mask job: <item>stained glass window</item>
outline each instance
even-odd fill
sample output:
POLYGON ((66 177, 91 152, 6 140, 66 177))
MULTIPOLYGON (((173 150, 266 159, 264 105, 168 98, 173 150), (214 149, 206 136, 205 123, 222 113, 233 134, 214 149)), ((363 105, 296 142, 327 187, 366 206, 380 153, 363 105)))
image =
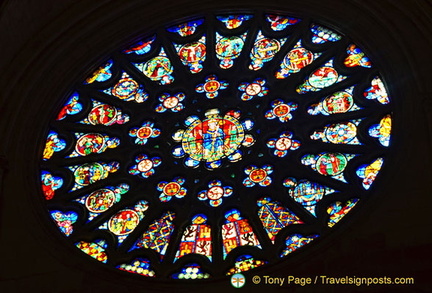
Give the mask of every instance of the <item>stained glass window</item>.
POLYGON ((388 159, 387 152, 392 145, 392 99, 371 52, 337 29, 289 13, 277 14, 257 10, 246 13, 216 13, 168 24, 112 52, 71 90, 47 128, 45 145, 41 147, 39 180, 41 188, 40 194, 52 223, 80 254, 92 261, 99 261, 112 268, 147 278, 189 280, 217 278, 268 266, 302 252, 349 219, 349 212, 357 210, 372 192, 388 159))
POLYGON ((176 254, 176 259, 180 258, 185 255, 193 253, 203 255, 207 257, 211 260, 212 258, 212 251, 211 226, 206 225, 207 217, 204 215, 196 215, 192 220, 192 225, 187 226, 183 234, 179 248, 176 254))

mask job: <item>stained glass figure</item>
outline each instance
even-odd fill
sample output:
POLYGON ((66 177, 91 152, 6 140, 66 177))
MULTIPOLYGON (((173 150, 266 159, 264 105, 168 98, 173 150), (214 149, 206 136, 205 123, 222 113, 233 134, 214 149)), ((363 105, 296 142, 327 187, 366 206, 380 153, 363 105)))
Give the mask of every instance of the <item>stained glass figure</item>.
POLYGON ((53 131, 50 131, 47 138, 44 151, 43 154, 43 160, 49 160, 55 152, 59 152, 63 150, 66 146, 66 144, 65 140, 59 138, 57 133, 53 131))
POLYGON ((257 36, 253 47, 250 54, 251 62, 249 69, 254 71, 261 69, 265 63, 271 61, 273 58, 279 51, 287 39, 288 38, 275 39, 269 38, 264 36, 260 30, 257 36))
POLYGON ((318 130, 313 132, 313 134, 309 137, 313 140, 321 140, 326 143, 340 144, 361 145, 362 143, 358 140, 357 135, 357 130, 358 126, 362 120, 361 119, 351 120, 352 121, 330 124, 325 126, 323 130, 318 130))
POLYGON ((132 166, 129 170, 129 174, 136 175, 140 175, 144 178, 147 178, 155 174, 155 168, 159 166, 162 162, 161 158, 157 157, 150 158, 145 154, 140 154, 135 158, 135 162, 138 164, 132 166))
POLYGON ((242 92, 241 99, 244 101, 248 101, 252 99, 257 96, 258 97, 262 97, 268 94, 269 89, 265 86, 265 80, 260 78, 256 78, 252 83, 245 82, 241 83, 238 87, 238 91, 242 92))
POLYGON ((105 251, 107 247, 106 241, 102 240, 96 240, 95 242, 91 242, 81 241, 75 244, 79 249, 93 258, 101 262, 106 263, 108 259, 108 257, 105 251))
POLYGON ((180 59, 184 65, 188 66, 191 73, 196 73, 200 72, 203 68, 203 63, 206 58, 207 49, 205 44, 206 40, 205 36, 202 36, 199 40, 191 43, 183 44, 174 44, 174 46, 180 59))
POLYGON ((369 87, 366 91, 365 89, 364 95, 367 99, 376 100, 380 103, 383 104, 388 104, 390 101, 386 90, 383 83, 379 77, 375 77, 371 82, 371 87, 369 87))
POLYGON ((81 133, 75 133, 76 141, 75 149, 73 151, 68 157, 86 156, 92 154, 99 154, 105 152, 109 148, 116 148, 120 143, 120 139, 115 137, 109 137, 108 135, 97 133, 89 133, 85 134, 81 133))
POLYGON ((348 55, 344 61, 345 66, 350 67, 354 67, 359 66, 367 68, 371 68, 372 66, 371 62, 367 56, 365 56, 364 52, 360 49, 354 44, 351 44, 347 49, 347 53, 348 55))
POLYGON ((144 217, 144 212, 149 208, 148 201, 142 200, 137 202, 135 206, 131 208, 122 209, 115 214, 106 222, 99 227, 99 229, 107 229, 117 237, 119 245, 127 238, 129 234, 133 232, 140 222, 144 217))
POLYGON ((224 258, 234 249, 237 247, 246 245, 261 248, 261 246, 254 232, 247 219, 242 218, 239 211, 235 209, 233 209, 225 213, 226 222, 222 226, 222 230, 223 252, 224 258))
POLYGON ((378 139, 382 146, 388 147, 390 143, 391 130, 391 126, 392 122, 391 115, 385 115, 381 120, 379 124, 375 124, 370 127, 368 132, 371 137, 378 138, 378 139))
POLYGON ((162 85, 170 84, 174 81, 174 77, 172 76, 173 70, 174 70, 170 60, 167 55, 162 48, 158 56, 154 57, 147 61, 143 63, 138 63, 134 64, 143 74, 151 80, 157 82, 162 85))
POLYGON ((210 75, 206 77, 205 81, 206 82, 202 84, 198 84, 195 89, 197 93, 205 93, 208 99, 212 99, 218 96, 219 92, 219 90, 224 90, 229 86, 228 82, 224 81, 219 81, 216 75, 210 75))
POLYGON ((168 182, 167 181, 163 181, 159 182, 157 186, 157 190, 161 192, 159 196, 159 200, 162 202, 166 202, 170 201, 172 197, 181 198, 183 198, 187 193, 187 189, 181 185, 185 184, 185 179, 181 177, 175 177, 172 181, 168 182))
POLYGON ((294 177, 289 177, 283 181, 283 186, 287 187, 289 195, 297 202, 300 204, 314 216, 316 217, 316 207, 319 201, 325 196, 331 194, 335 192, 333 189, 305 179, 297 181, 294 177))
POLYGON ((237 36, 223 36, 216 32, 216 44, 215 46, 216 56, 220 61, 219 66, 223 69, 227 69, 232 67, 235 59, 239 57, 243 49, 247 34, 247 33, 237 36))
POLYGON ((219 168, 222 164, 222 159, 226 158, 232 162, 236 162, 242 158, 242 152, 238 149, 242 146, 249 147, 254 143, 254 138, 249 134, 245 134, 245 131, 251 130, 253 126, 253 122, 249 120, 239 121, 240 116, 240 112, 234 111, 228 111, 225 116, 221 117, 218 109, 210 109, 205 114, 206 118, 202 121, 196 116, 191 116, 187 118, 185 122, 186 130, 182 129, 178 130, 173 136, 174 141, 181 142, 181 146, 175 147, 172 152, 174 157, 179 158, 189 155, 185 160, 185 165, 193 168, 197 167, 201 161, 204 161, 207 168, 212 169, 219 168))
POLYGON ((198 279, 206 279, 210 277, 210 275, 202 270, 200 265, 199 265, 195 263, 191 263, 193 264, 189 264, 182 268, 180 272, 172 275, 172 278, 175 279, 191 280, 198 279))
POLYGON ((78 217, 77 213, 72 211, 66 212, 62 212, 58 210, 52 210, 54 211, 50 211, 51 216, 59 228, 61 232, 63 232, 66 236, 70 236, 72 234, 73 230, 73 224, 77 221, 78 217))
POLYGON ((128 54, 132 54, 143 55, 147 53, 151 50, 152 46, 153 41, 154 43, 155 37, 151 37, 142 41, 140 41, 135 44, 131 47, 123 51, 124 53, 128 54))
POLYGON ((214 180, 210 182, 209 182, 207 190, 203 190, 198 193, 197 196, 199 200, 206 201, 213 207, 217 207, 221 205, 224 197, 228 197, 232 195, 233 193, 233 188, 230 186, 223 186, 222 182, 219 180, 214 180))
POLYGON ((341 35, 340 35, 333 31, 329 29, 319 25, 315 24, 311 26, 312 38, 312 42, 316 44, 322 44, 328 42, 334 42, 338 41, 342 38, 341 35))
POLYGON ((161 258, 163 258, 165 254, 172 234, 174 230, 174 226, 173 221, 175 217, 175 213, 171 212, 167 212, 162 215, 162 217, 152 222, 147 229, 134 245, 131 250, 139 249, 142 248, 151 249, 159 253, 161 258))
POLYGON ((320 235, 316 235, 304 236, 300 234, 294 234, 289 236, 288 236, 285 243, 286 243, 286 247, 282 252, 280 256, 282 257, 286 256, 294 251, 316 239, 320 235))
POLYGON ((154 277, 156 276, 155 272, 151 269, 151 264, 149 260, 147 259, 142 258, 138 258, 134 260, 129 264, 125 263, 118 266, 116 267, 120 270, 126 271, 128 272, 137 274, 148 277, 154 277))
POLYGON ((145 145, 150 138, 155 138, 159 136, 161 132, 160 129, 154 127, 154 123, 150 121, 146 121, 142 123, 141 127, 132 128, 129 132, 129 136, 133 137, 137 137, 136 138, 134 142, 139 145, 145 145))
POLYGON ((274 243, 277 235, 282 229, 290 225, 297 224, 303 224, 303 221, 290 210, 282 206, 279 202, 273 201, 268 197, 265 197, 258 200, 257 203, 258 207, 260 207, 258 211, 258 216, 262 223, 272 243, 274 243))
POLYGON ((112 76, 111 67, 113 66, 113 62, 112 60, 108 60, 105 64, 101 66, 88 77, 85 82, 88 84, 90 84, 96 81, 99 82, 103 82, 108 80, 112 76))
POLYGON ((206 224, 207 220, 206 216, 202 214, 197 214, 192 219, 192 224, 186 227, 183 232, 179 248, 176 254, 175 261, 184 256, 192 253, 202 255, 206 257, 211 261, 212 259, 212 247, 211 226, 206 224))
POLYGON ((323 53, 314 53, 308 50, 302 46, 301 40, 296 43, 293 49, 288 52, 283 59, 280 65, 280 69, 275 74, 276 78, 281 79, 286 78, 292 74, 297 73, 305 67, 309 65, 323 53))
POLYGON ((291 151, 295 150, 299 148, 301 144, 300 141, 292 139, 293 135, 292 133, 288 131, 283 131, 277 138, 273 138, 267 141, 267 147, 271 149, 274 149, 273 154, 279 157, 284 157, 289 153, 287 152, 291 151))
POLYGON ((253 187, 258 184, 260 186, 265 187, 269 186, 272 182, 272 180, 270 176, 269 176, 273 171, 273 167, 270 165, 265 165, 261 167, 258 167, 254 165, 250 165, 244 169, 244 173, 248 176, 244 179, 243 184, 245 187, 253 187))
POLYGON ((183 37, 189 36, 194 34, 196 30, 203 22, 202 18, 197 20, 195 20, 184 23, 167 28, 168 31, 174 33, 176 33, 183 37))
POLYGON ((236 259, 234 266, 227 273, 227 275, 232 275, 236 273, 239 273, 247 271, 261 266, 267 263, 266 261, 260 260, 256 260, 253 256, 249 255, 242 255, 236 259))
POLYGON ((337 153, 321 153, 317 155, 306 155, 302 157, 301 162, 303 164, 311 167, 315 171, 322 175, 331 177, 340 181, 347 182, 345 178, 343 173, 349 161, 357 155, 337 153))
POLYGON ((105 103, 101 103, 97 101, 93 100, 92 103, 93 106, 88 115, 87 118, 83 119, 80 123, 92 125, 99 125, 110 126, 116 124, 126 124, 129 120, 129 116, 122 113, 121 109, 105 103))
POLYGON ((383 165, 384 159, 382 158, 378 158, 370 164, 364 164, 359 167, 356 172, 357 175, 362 179, 363 179, 362 183, 363 187, 367 190, 371 187, 372 183, 375 181, 376 177, 381 169, 382 163, 383 165))
POLYGON ((217 19, 221 21, 228 29, 234 29, 240 27, 243 23, 243 22, 248 20, 252 18, 252 15, 230 15, 226 16, 217 16, 217 19))
POLYGON ((346 76, 340 75, 333 66, 333 58, 323 66, 314 71, 310 74, 308 79, 304 81, 304 83, 298 86, 296 90, 298 93, 303 94, 310 92, 320 91, 321 90, 337 83, 347 78, 346 76))
POLYGON ((137 103, 142 103, 148 99, 148 93, 144 89, 144 87, 126 73, 123 73, 121 78, 114 86, 102 91, 116 97, 124 101, 133 101, 137 103))
POLYGON ((63 120, 66 116, 70 115, 74 115, 78 113, 82 110, 83 107, 81 103, 79 103, 79 97, 78 93, 73 93, 69 99, 60 111, 57 116, 57 120, 63 120))
POLYGON ((62 187, 63 183, 63 179, 60 177, 56 177, 54 176, 50 173, 46 171, 42 171, 41 174, 41 184, 42 190, 46 200, 49 200, 53 198, 56 190, 62 187))
POLYGON ((330 205, 327 209, 327 213, 328 213, 330 217, 329 216, 328 227, 332 227, 342 219, 354 206, 358 203, 359 199, 355 198, 350 200, 343 204, 342 202, 338 201, 335 202, 330 205))
POLYGON ((360 110, 361 108, 354 103, 353 93, 354 87, 353 85, 352 87, 348 88, 343 91, 338 91, 330 95, 323 99, 317 104, 311 105, 308 109, 308 113, 311 115, 316 115, 321 114, 326 116, 330 115, 343 113, 360 110))
POLYGON ((107 163, 99 162, 85 163, 81 165, 67 167, 73 172, 75 183, 71 191, 73 191, 95 183, 96 182, 107 178, 110 173, 114 173, 118 170, 120 166, 118 162, 112 161, 114 162, 107 163))
POLYGON ((273 101, 272 101, 270 105, 272 110, 268 110, 265 114, 265 118, 269 119, 269 120, 273 119, 278 118, 280 122, 286 122, 292 119, 293 117, 291 112, 296 110, 298 106, 298 104, 291 102, 286 103, 281 99, 277 99, 273 101))
POLYGON ((266 14, 266 19, 269 23, 272 30, 277 31, 281 31, 288 27, 288 26, 296 24, 300 21, 300 19, 286 16, 275 15, 273 14, 268 14, 267 16, 266 14))
POLYGON ((110 209, 116 203, 120 202, 122 196, 129 191, 130 185, 123 183, 116 186, 109 186, 95 190, 89 194, 82 197, 76 200, 78 202, 82 204, 87 208, 88 212, 88 222, 94 218, 110 209))
POLYGON ((184 109, 184 106, 182 102, 186 97, 184 93, 180 92, 179 93, 171 95, 172 94, 166 93, 162 94, 158 99, 161 103, 156 106, 155 111, 159 113, 162 113, 169 110, 170 111, 175 113, 180 111, 184 109))

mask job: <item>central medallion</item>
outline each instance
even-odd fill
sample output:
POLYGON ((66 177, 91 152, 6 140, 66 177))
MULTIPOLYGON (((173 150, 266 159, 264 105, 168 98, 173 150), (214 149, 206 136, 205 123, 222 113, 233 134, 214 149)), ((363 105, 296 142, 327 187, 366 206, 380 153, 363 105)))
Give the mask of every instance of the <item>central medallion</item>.
POLYGON ((198 116, 191 116, 186 119, 184 123, 187 128, 178 130, 173 136, 174 140, 182 144, 174 148, 173 155, 178 158, 188 156, 185 160, 185 165, 193 168, 198 167, 201 160, 208 169, 214 169, 222 166, 222 159, 226 158, 232 162, 239 161, 242 157, 242 152, 238 149, 242 146, 249 147, 254 143, 253 135, 244 133, 252 129, 254 123, 250 120, 239 121, 240 115, 240 111, 229 111, 223 116, 220 115, 218 109, 211 109, 205 112, 205 119, 201 120, 198 116))

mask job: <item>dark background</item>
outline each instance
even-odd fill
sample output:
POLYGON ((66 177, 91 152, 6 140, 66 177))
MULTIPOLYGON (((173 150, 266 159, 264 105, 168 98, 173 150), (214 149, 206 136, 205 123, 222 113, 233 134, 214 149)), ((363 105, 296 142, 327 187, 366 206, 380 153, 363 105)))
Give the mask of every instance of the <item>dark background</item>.
POLYGON ((399 0, 357 1, 353 0, 253 1, 137 1, 9 0, 0 4, 0 113, 1 117, 0 140, 0 192, 0 292, 166 292, 239 292, 248 290, 274 292, 432 292, 432 283, 429 276, 432 272, 430 207, 432 202, 431 139, 432 85, 430 73, 432 45, 432 2, 424 0, 399 0), (169 281, 162 283, 129 274, 120 274, 82 256, 53 231, 52 223, 48 224, 40 194, 37 175, 39 160, 44 144, 46 127, 73 82, 80 80, 90 72, 83 71, 102 62, 103 56, 127 40, 173 19, 217 9, 240 8, 282 9, 295 14, 308 15, 322 23, 338 28, 367 50, 382 73, 394 105, 393 143, 388 162, 375 185, 372 198, 329 236, 277 266, 246 273, 248 284, 241 290, 232 288, 228 279, 186 284, 169 281), (251 284, 250 278, 254 275, 313 277, 317 275, 361 277, 414 277, 415 285, 381 285, 356 287, 351 285, 291 287, 259 286, 251 284))

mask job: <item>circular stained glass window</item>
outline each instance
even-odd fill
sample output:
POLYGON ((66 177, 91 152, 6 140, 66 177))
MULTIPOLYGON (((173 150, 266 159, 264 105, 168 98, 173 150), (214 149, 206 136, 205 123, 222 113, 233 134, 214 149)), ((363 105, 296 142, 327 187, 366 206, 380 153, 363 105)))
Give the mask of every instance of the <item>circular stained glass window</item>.
POLYGON ((49 127, 44 151, 41 160, 41 186, 49 215, 64 235, 77 250, 112 268, 153 278, 195 279, 216 278, 274 264, 302 251, 328 233, 360 202, 373 191, 373 184, 385 161, 390 140, 392 107, 380 73, 363 48, 341 33, 306 18, 255 11, 250 13, 212 14, 168 25, 154 34, 150 33, 114 52, 73 89, 49 127))

